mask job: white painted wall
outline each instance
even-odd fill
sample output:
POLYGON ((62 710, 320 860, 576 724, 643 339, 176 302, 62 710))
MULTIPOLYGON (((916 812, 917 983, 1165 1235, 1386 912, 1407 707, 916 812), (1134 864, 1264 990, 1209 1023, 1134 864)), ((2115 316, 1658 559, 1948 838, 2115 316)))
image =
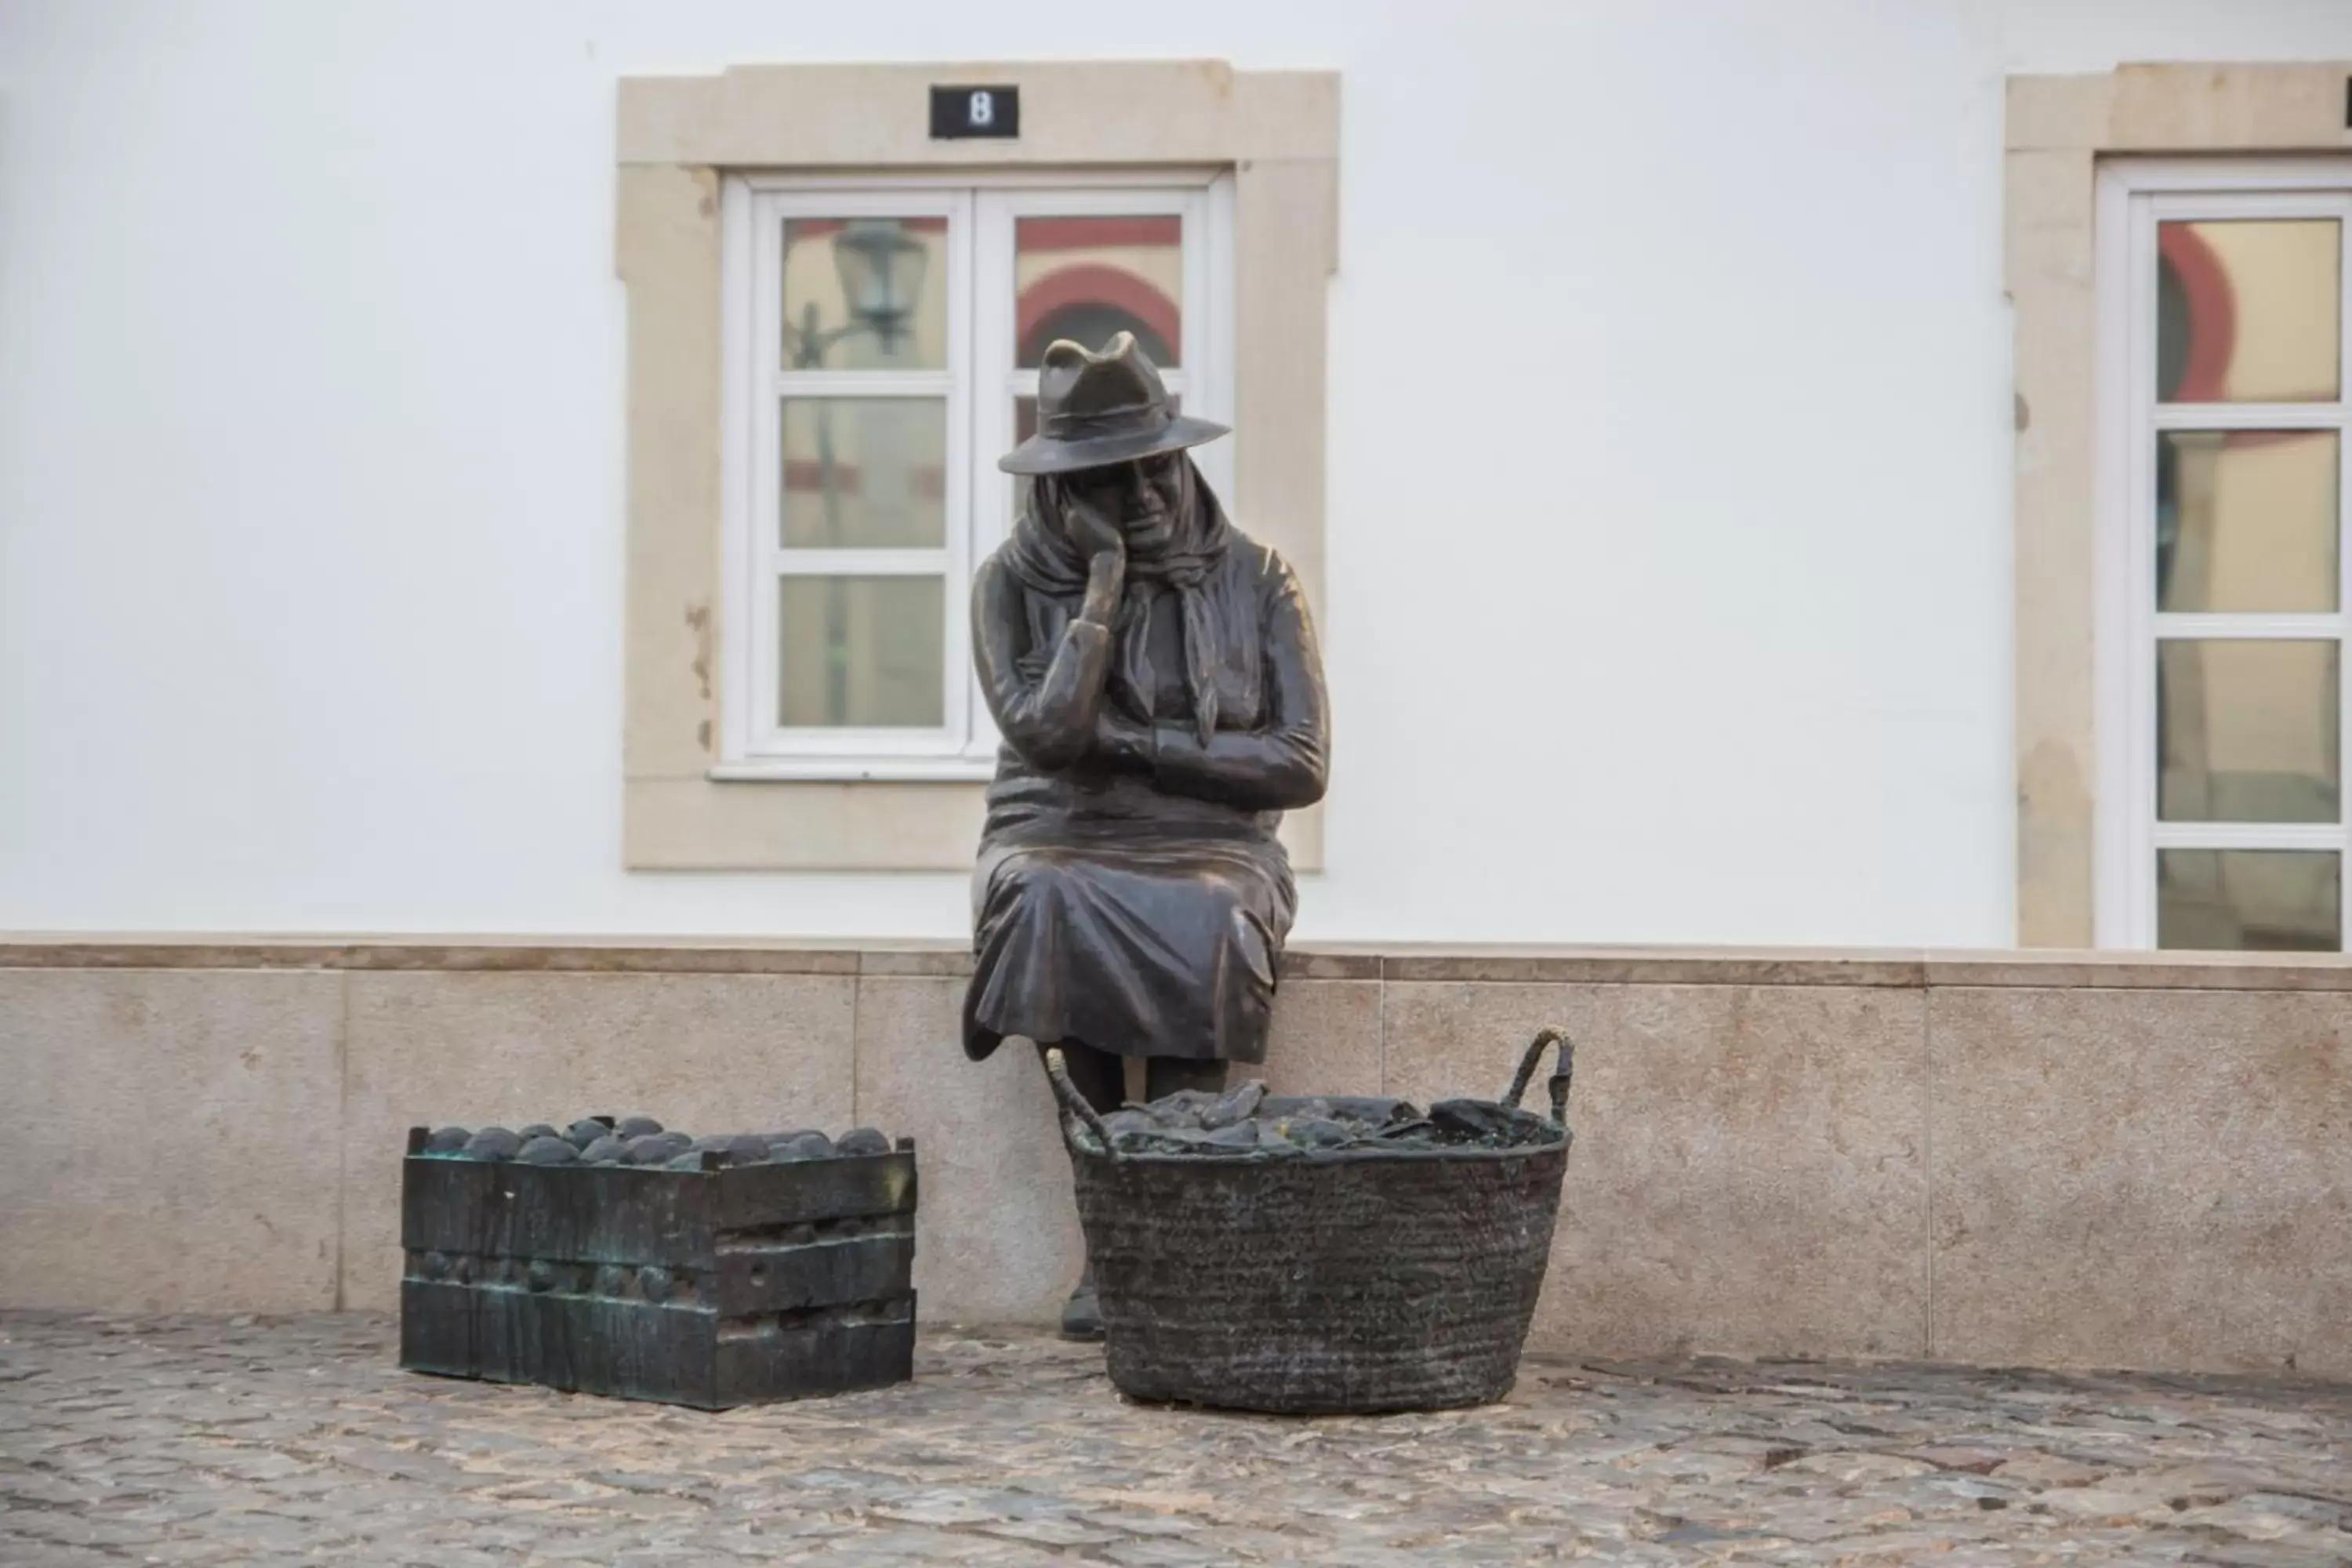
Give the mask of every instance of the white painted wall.
POLYGON ((622 297, 611 266, 613 79, 765 60, 1196 55, 1346 73, 1342 273, 1334 291, 1329 662, 1340 724, 1327 874, 1306 888, 1302 938, 2003 944, 2011 933, 2008 325, 2000 284, 2000 120, 2004 70, 2100 69, 2124 59, 2352 58, 2352 5, 2337 1, 1725 0, 1447 5, 1188 0, 1181 5, 395 0, 0 0, 0 929, 955 934, 967 918, 961 877, 629 876, 619 868, 622 297))

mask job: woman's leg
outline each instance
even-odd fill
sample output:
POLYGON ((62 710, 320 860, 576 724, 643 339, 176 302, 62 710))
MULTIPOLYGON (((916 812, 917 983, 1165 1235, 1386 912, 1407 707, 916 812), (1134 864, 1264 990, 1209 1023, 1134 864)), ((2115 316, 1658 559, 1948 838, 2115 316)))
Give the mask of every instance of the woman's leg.
MULTIPOLYGON (((1124 1104, 1124 1058, 1068 1038, 1051 1047, 1062 1051, 1066 1073, 1081 1098, 1099 1113, 1108 1114, 1124 1104)), ((1041 1063, 1047 1047, 1039 1047, 1041 1063)))
POLYGON ((1165 1057, 1147 1058, 1146 1098, 1152 1100, 1183 1089, 1197 1089, 1213 1093, 1224 1092, 1231 1063, 1221 1059, 1203 1060, 1165 1057))
MULTIPOLYGON (((1069 1038, 1055 1043, 1064 1057, 1065 1069, 1081 1098, 1100 1113, 1117 1110, 1124 1101, 1124 1058, 1069 1038)), ((1061 1326, 1065 1338, 1097 1342, 1105 1336, 1090 1260, 1063 1309, 1061 1326)), ((1047 1047, 1039 1047, 1041 1061, 1047 1047)))

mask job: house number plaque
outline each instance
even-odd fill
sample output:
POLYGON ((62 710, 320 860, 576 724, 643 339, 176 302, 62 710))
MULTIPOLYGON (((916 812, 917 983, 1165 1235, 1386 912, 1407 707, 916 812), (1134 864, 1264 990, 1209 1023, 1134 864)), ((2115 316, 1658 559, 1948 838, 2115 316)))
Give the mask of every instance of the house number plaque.
POLYGON ((1019 132, 1019 88, 1008 85, 935 85, 930 88, 930 135, 932 139, 1017 138, 1019 132))

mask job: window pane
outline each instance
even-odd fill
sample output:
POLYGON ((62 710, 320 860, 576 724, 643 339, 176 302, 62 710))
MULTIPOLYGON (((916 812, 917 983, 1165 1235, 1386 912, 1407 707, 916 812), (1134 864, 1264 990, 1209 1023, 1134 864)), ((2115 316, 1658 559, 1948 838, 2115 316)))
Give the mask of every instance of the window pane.
POLYGON ((941 398, 790 398, 782 405, 782 542, 789 548, 939 548, 945 541, 946 403, 941 398))
POLYGON ((947 220, 943 217, 868 218, 790 218, 782 224, 782 369, 944 369, 947 362, 947 220))
POLYGON ((2158 603, 2160 610, 2195 612, 2329 612, 2338 607, 2337 534, 2340 437, 2336 431, 2167 431, 2158 435, 2157 489, 2158 603))
POLYGON ((2160 948, 2242 951, 2338 951, 2342 946, 2340 919, 2341 858, 2333 851, 2166 849, 2158 851, 2158 944, 2160 948))
POLYGON ((2336 819, 2338 794, 2338 647, 2334 642, 2309 640, 2164 640, 2158 645, 2158 816, 2168 822, 2331 822, 2336 819))
POLYGON ((1015 273, 1018 366, 1035 368, 1051 341, 1068 337, 1095 351, 1119 331, 1131 331, 1147 358, 1162 369, 1180 363, 1182 295, 1181 217, 1173 215, 1147 216, 1071 216, 1017 219, 1015 273))
POLYGON ((2341 233, 2335 219, 2176 222, 2158 225, 2158 399, 2166 402, 2332 401, 2340 384, 2339 342, 2341 233))
POLYGON ((793 576, 781 578, 780 724, 791 727, 938 727, 944 722, 944 591, 942 579, 932 576, 793 576))

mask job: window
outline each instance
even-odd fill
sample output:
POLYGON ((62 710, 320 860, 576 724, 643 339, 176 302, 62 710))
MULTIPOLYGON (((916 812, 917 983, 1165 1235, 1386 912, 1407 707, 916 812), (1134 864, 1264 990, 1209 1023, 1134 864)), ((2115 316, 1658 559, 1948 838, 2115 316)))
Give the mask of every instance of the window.
MULTIPOLYGON (((761 473, 754 437, 782 459, 782 395, 758 367, 782 377, 782 212, 752 213, 763 198, 940 197, 938 245, 969 247, 950 276, 965 279, 949 338, 962 418, 948 417, 965 460, 941 466, 941 490, 958 475, 970 499, 942 503, 945 535, 970 558, 994 541, 978 510, 1011 489, 973 426, 998 405, 976 396, 984 302, 980 216, 1013 197, 1091 202, 1135 194, 1124 216, 1179 216, 1187 293, 1177 311, 1183 395, 1192 408, 1244 427, 1195 455, 1255 538, 1285 552, 1311 595, 1323 585, 1328 291, 1339 264, 1339 76, 1331 72, 1234 70, 1219 60, 998 62, 989 79, 1017 86, 1029 105, 1118 100, 1122 115, 1039 114, 1020 139, 950 144, 931 140, 920 117, 875 113, 876 104, 924 101, 938 67, 870 62, 740 66, 706 75, 621 78, 616 96, 614 262, 625 291, 626 557, 621 858, 630 870, 970 870, 992 767, 979 703, 962 685, 964 735, 901 722, 872 726, 871 744, 842 724, 786 727, 781 716, 783 476, 761 473), (757 241, 774 222, 771 287, 759 288, 757 241), (753 523, 755 485, 770 489, 769 536, 753 523), (773 315, 774 332, 753 331, 762 310, 773 315)), ((940 718, 946 720, 964 644, 944 624, 962 597, 941 569, 940 718)), ((1320 810, 1285 818, 1295 868, 1320 868, 1320 810)), ((1013 308, 999 305, 994 331, 1009 342, 1021 325, 1013 308)), ((900 213, 837 209, 794 216, 890 219, 900 213)), ((1009 238, 993 265, 1009 271, 1009 238)))
MULTIPOLYGON (((730 182, 726 198, 726 585, 723 777, 985 778, 998 741, 970 668, 969 574, 1005 536, 1020 498, 995 460, 1033 430, 1037 365, 1046 343, 1064 336, 1095 346, 1129 330, 1160 368, 1173 398, 1213 417, 1230 418, 1230 181, 1204 174, 1151 179, 848 184, 747 177, 730 182)), ((1213 487, 1231 494, 1230 441, 1194 454, 1213 487)))
POLYGON ((2352 311, 2345 249, 2352 216, 2352 171, 2337 160, 2262 163, 2112 164, 2100 176, 2104 572, 2109 588, 2101 639, 2101 710, 2116 743, 2103 746, 2101 937, 2117 946, 2341 952, 2346 944, 2345 668, 2348 604, 2343 467, 2352 420, 2345 383, 2352 311))

